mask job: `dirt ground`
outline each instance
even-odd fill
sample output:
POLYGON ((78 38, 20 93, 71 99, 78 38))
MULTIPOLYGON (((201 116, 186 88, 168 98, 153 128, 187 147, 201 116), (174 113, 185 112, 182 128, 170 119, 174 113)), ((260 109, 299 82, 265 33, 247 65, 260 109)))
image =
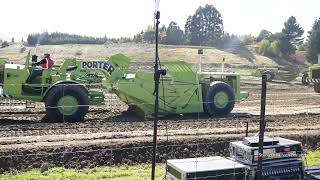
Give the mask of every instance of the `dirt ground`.
MULTIPOLYGON (((0 172, 11 170, 18 170, 39 167, 46 161, 51 166, 61 166, 78 168, 102 166, 102 165, 133 164, 149 162, 151 159, 152 149, 153 119, 143 119, 126 113, 127 106, 119 101, 114 95, 107 96, 108 106, 91 108, 84 123, 62 124, 41 122, 45 114, 42 104, 36 104, 35 108, 26 108, 17 101, 1 100, 0 123, 0 172)), ((213 155, 228 155, 229 141, 237 140, 245 137, 246 125, 248 121, 250 134, 255 134, 259 129, 260 95, 261 82, 259 78, 251 77, 243 77, 242 90, 249 91, 250 95, 248 99, 236 104, 233 113, 226 117, 210 117, 204 114, 176 115, 161 118, 159 122, 158 135, 158 162, 163 162, 169 158, 199 157, 213 155)), ((278 136, 291 138, 303 142, 305 150, 313 150, 319 147, 320 126, 318 122, 320 115, 320 95, 314 93, 312 87, 303 86, 297 81, 289 82, 275 81, 268 84, 267 101, 267 135, 272 136, 278 136)))

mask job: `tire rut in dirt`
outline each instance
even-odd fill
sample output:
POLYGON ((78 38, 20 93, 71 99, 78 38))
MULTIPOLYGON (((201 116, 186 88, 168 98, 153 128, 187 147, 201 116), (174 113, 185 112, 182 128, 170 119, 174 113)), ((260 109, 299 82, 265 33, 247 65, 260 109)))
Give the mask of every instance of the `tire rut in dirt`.
MULTIPOLYGON (((4 125, 0 126, 0 136, 3 137, 19 136, 46 135, 72 134, 110 132, 120 132, 143 131, 152 130, 153 124, 152 119, 141 121, 129 121, 124 117, 120 117, 117 119, 112 118, 107 120, 93 120, 82 123, 71 123, 73 124, 65 123, 43 123, 39 122, 22 124, 18 124, 4 125)), ((199 116, 199 115, 176 116, 172 116, 166 119, 162 118, 159 122, 159 130, 163 130, 167 128, 171 130, 188 129, 200 129, 204 128, 208 129, 233 127, 244 128, 248 120, 250 127, 254 127, 259 125, 259 116, 246 116, 235 114, 231 114, 230 116, 218 118, 210 118, 206 115, 199 116)), ((280 128, 284 127, 288 124, 299 127, 303 121, 306 128, 318 125, 318 119, 320 119, 320 115, 316 114, 301 114, 299 115, 290 115, 268 116, 266 118, 268 122, 267 124, 269 128, 276 127, 280 128)))

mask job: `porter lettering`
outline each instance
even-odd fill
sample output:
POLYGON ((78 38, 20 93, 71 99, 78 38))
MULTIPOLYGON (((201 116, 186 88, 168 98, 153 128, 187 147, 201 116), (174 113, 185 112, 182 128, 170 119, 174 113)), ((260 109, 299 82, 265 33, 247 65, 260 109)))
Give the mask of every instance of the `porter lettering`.
POLYGON ((111 75, 114 70, 114 67, 112 65, 105 61, 84 61, 86 62, 81 62, 81 68, 84 69, 102 69, 106 71, 111 75))

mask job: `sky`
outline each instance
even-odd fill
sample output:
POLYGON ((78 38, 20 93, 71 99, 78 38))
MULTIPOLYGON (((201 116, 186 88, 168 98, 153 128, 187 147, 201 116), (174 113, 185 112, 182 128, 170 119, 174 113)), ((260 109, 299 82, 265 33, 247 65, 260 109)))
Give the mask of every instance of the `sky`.
MULTIPOLYGON (((0 0, 0 10, 1 14, 0 29, 0 38, 9 40, 12 36, 16 39, 26 38, 29 33, 42 32, 46 31, 51 32, 57 32, 55 31, 84 35, 100 37, 104 36, 117 38, 120 37, 131 37, 153 23, 155 4, 154 0, 0 0)), ((188 16, 194 14, 197 8, 206 4, 211 4, 215 6, 222 16, 224 24, 224 30, 229 33, 239 35, 245 34, 258 35, 262 29, 266 29, 272 32, 279 32, 283 28, 283 24, 290 16, 294 15, 299 23, 306 31, 310 30, 316 18, 320 17, 320 0, 160 0, 161 24, 167 25, 172 21, 176 21, 182 29, 188 16)))

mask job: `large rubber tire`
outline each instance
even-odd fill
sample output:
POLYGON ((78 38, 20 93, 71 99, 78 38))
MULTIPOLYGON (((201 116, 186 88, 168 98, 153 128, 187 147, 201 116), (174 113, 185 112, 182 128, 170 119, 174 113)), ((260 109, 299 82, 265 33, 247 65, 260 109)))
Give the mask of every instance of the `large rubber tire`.
POLYGON ((301 81, 303 85, 307 85, 310 83, 307 82, 308 74, 303 74, 301 81))
POLYGON ((69 84, 62 84, 55 87, 50 90, 46 96, 45 101, 46 113, 50 122, 80 122, 84 121, 84 117, 88 111, 89 107, 89 100, 88 95, 86 91, 83 87, 79 85, 69 84), (73 106, 68 106, 70 100, 73 101, 72 105, 73 106), (61 106, 62 103, 67 104, 66 107, 61 106), (63 109, 68 108, 70 109, 63 109))
POLYGON ((320 93, 320 83, 316 83, 312 84, 314 85, 314 90, 316 93, 320 93))
POLYGON ((212 82, 207 88, 205 92, 204 101, 205 99, 204 107, 206 112, 211 116, 223 116, 227 115, 233 110, 235 102, 235 96, 234 91, 231 86, 226 83, 222 82, 212 82), (220 105, 217 98, 220 96, 221 98, 221 95, 224 99, 220 105), (223 101, 225 101, 225 103, 223 103, 223 101))

